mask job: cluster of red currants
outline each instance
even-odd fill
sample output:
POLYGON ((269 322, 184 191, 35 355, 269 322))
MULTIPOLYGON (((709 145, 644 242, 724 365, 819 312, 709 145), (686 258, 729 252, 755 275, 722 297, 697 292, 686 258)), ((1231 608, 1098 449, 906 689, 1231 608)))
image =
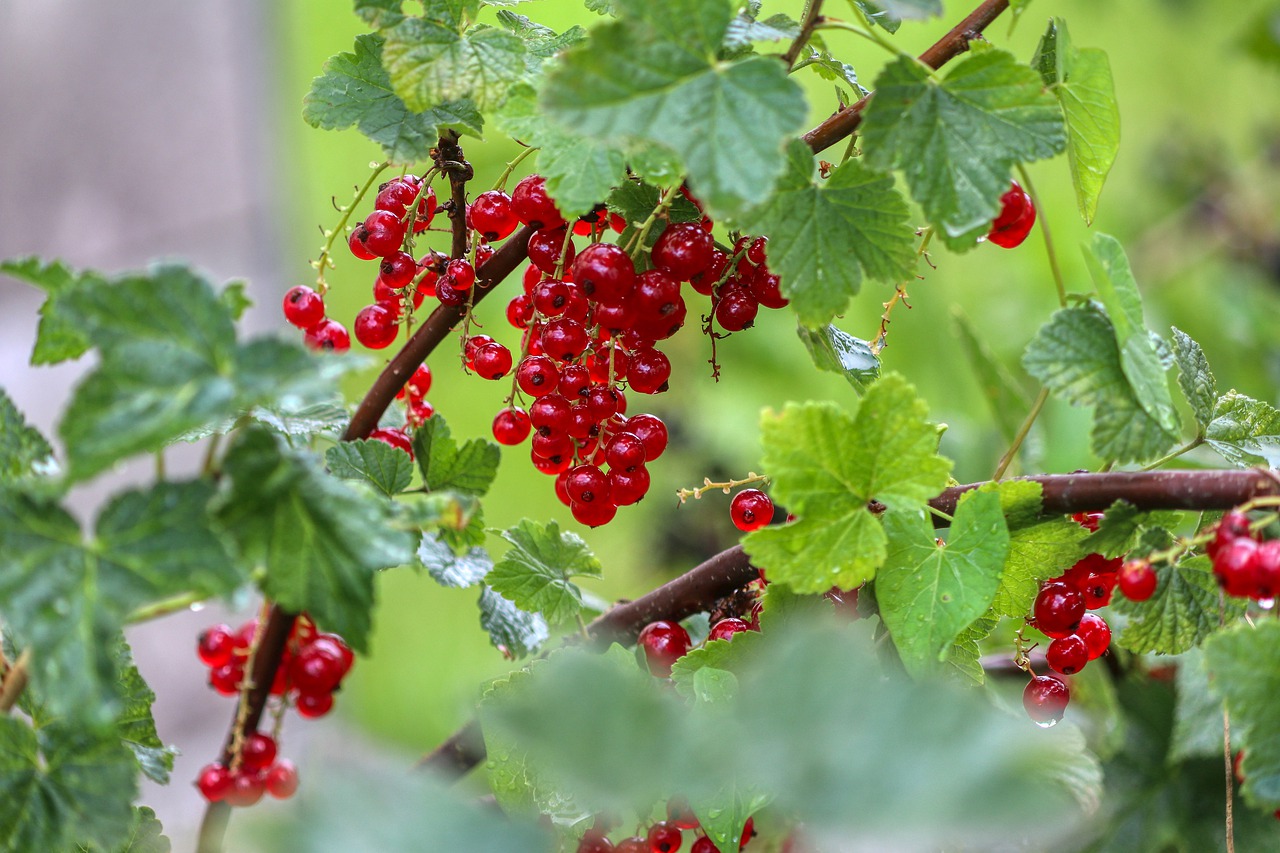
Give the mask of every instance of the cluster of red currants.
POLYGON ((276 742, 272 737, 255 731, 245 737, 237 755, 238 760, 230 766, 218 762, 207 765, 200 772, 196 784, 202 795, 209 802, 224 801, 232 806, 242 807, 255 805, 266 792, 278 799, 287 799, 294 794, 298 786, 298 777, 295 765, 290 760, 277 757, 278 750, 276 742))
MULTIPOLYGON (((1087 555, 1060 576, 1047 580, 1042 584, 1034 604, 1031 624, 1051 639, 1045 659, 1054 672, 1066 676, 1077 674, 1086 664, 1107 652, 1111 638, 1111 629, 1102 617, 1090 611, 1109 605, 1123 562, 1121 558, 1108 559, 1097 553, 1087 555)), ((1069 687, 1060 679, 1052 675, 1034 676, 1024 690, 1023 702, 1028 715, 1040 725, 1051 725, 1062 719, 1069 700, 1069 687)), ((1073 516, 1075 521, 1091 531, 1097 531, 1103 513, 1080 513, 1073 516)))
POLYGON ((1280 594, 1280 539, 1260 541, 1251 533, 1249 517, 1242 512, 1234 511, 1225 514, 1217 524, 1213 540, 1207 544, 1206 550, 1211 559, 1214 573, 1226 594, 1237 597, 1253 599, 1270 606, 1280 594))
MULTIPOLYGON (((333 706, 333 695, 354 663, 354 653, 337 634, 319 632, 307 616, 299 616, 288 640, 270 693, 292 703, 302 717, 315 718, 328 713, 333 706)), ((258 626, 257 620, 250 620, 235 631, 225 624, 209 628, 200 635, 197 649, 200 660, 210 668, 209 685, 222 696, 236 696, 245 685, 246 668, 258 626)))
MULTIPOLYGON (((720 849, 700 830, 700 822, 683 797, 673 797, 667 803, 667 819, 655 822, 646 828, 644 835, 636 834, 615 843, 609 839, 608 834, 612 828, 612 822, 606 819, 597 818, 593 827, 584 834, 577 847, 577 853, 675 853, 682 848, 685 832, 696 833, 689 853, 720 853, 720 849)), ((756 833, 753 819, 748 817, 737 850, 745 849, 756 833)))
POLYGON ((1013 248, 1019 245, 1026 239, 1036 220, 1036 209, 1029 194, 1014 180, 1009 191, 1001 196, 1001 211, 993 222, 987 237, 990 242, 1004 248, 1013 248))

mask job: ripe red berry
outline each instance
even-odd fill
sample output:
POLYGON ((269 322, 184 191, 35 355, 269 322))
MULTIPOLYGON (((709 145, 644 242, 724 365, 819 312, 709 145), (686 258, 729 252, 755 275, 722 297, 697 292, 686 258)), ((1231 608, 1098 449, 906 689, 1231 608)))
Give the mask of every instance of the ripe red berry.
POLYGON ((616 516, 617 506, 612 502, 605 500, 596 500, 589 503, 571 502, 570 507, 572 516, 580 523, 589 527, 598 527, 608 523, 616 516))
POLYGON ((645 447, 648 461, 653 461, 660 457, 668 444, 668 432, 666 426, 657 416, 650 414, 636 414, 627 419, 623 427, 624 431, 629 432, 640 438, 645 447))
POLYGON ((553 228, 564 224, 565 220, 546 191, 544 178, 535 174, 527 177, 518 182, 511 195, 512 209, 518 220, 527 225, 536 225, 543 228, 553 228))
POLYGON ((516 407, 508 407, 499 411, 493 421, 492 430, 495 440, 504 445, 511 446, 521 443, 528 437, 531 430, 531 421, 529 416, 523 409, 516 407))
POLYGON ((611 468, 625 470, 638 465, 643 465, 647 460, 647 453, 643 442, 635 434, 623 431, 613 434, 606 444, 606 461, 611 468))
POLYGON ((530 236, 527 246, 529 260, 543 272, 554 275, 558 268, 569 269, 575 258, 575 248, 571 239, 567 239, 567 230, 563 227, 551 229, 541 229, 530 236), (562 254, 564 259, 561 265, 562 254))
POLYGON ((592 829, 585 832, 576 849, 576 853, 611 853, 617 849, 606 835, 598 830, 592 829))
POLYGON ((357 339, 361 344, 371 349, 381 349, 390 345, 396 338, 398 331, 395 314, 381 303, 365 306, 357 315, 354 324, 354 332, 357 339))
POLYGON ((638 836, 633 836, 620 841, 614 849, 619 853, 650 853, 647 840, 638 836))
POLYGON ((1084 640, 1075 633, 1063 638, 1055 639, 1049 644, 1046 654, 1046 659, 1049 665, 1054 671, 1067 675, 1071 675, 1080 671, 1090 659, 1089 650, 1084 640))
POLYGON ((647 394, 659 393, 667 390, 671 369, 670 361, 665 354, 658 350, 650 348, 633 353, 627 372, 629 387, 635 391, 647 394))
POLYGON ((1084 641, 1088 651, 1089 660, 1093 660, 1099 657, 1108 650, 1111 639, 1111 631, 1109 626, 1103 618, 1093 613, 1086 613, 1082 618, 1076 634, 1084 641))
POLYGON ((1150 564, 1142 560, 1126 562, 1119 572, 1118 584, 1121 594, 1132 601, 1138 602, 1147 600, 1153 595, 1157 587, 1157 577, 1150 564))
POLYGON ((1274 539, 1261 543, 1258 547, 1255 559, 1255 586, 1253 596, 1260 600, 1273 600, 1280 595, 1280 539, 1274 539))
POLYGON ((256 804, 261 798, 265 791, 265 774, 256 771, 248 772, 242 769, 234 775, 231 788, 224 798, 229 805, 237 807, 246 807, 256 804))
POLYGON ((398 290, 409 285, 418 271, 418 264, 409 253, 398 251, 381 261, 378 278, 387 288, 398 290))
POLYGON ((428 419, 434 415, 434 406, 424 399, 422 400, 416 400, 411 402, 406 413, 406 420, 407 424, 414 427, 418 427, 424 424, 428 419))
POLYGON ((1242 538, 1251 538, 1249 517, 1245 514, 1237 511, 1232 511, 1225 514, 1219 521, 1215 530, 1215 537, 1206 547, 1206 551, 1211 558, 1215 557, 1219 550, 1232 541, 1242 538))
POLYGON ((332 692, 338 686, 345 672, 342 657, 326 646, 313 643, 306 647, 292 660, 289 671, 292 684, 303 694, 319 694, 332 692))
POLYGON ((734 524, 740 531, 749 532, 764 527, 771 522, 774 512, 774 505, 768 495, 757 489, 746 489, 737 493, 731 501, 730 514, 734 524))
POLYGON ((307 718, 317 718, 325 715, 331 710, 334 702, 332 694, 328 692, 313 694, 301 693, 296 700, 296 708, 300 716, 307 718))
POLYGON ((679 849, 682 843, 683 837, 680 829, 664 821, 658 821, 650 827, 647 837, 651 853, 673 853, 679 849))
POLYGON ((202 796, 209 802, 218 802, 224 799, 231 790, 233 783, 233 776, 228 768, 219 762, 204 766, 199 774, 196 784, 202 796))
POLYGON ((1053 725, 1062 719, 1069 701, 1070 691, 1063 682, 1051 676, 1037 676, 1032 678, 1024 690, 1023 697, 1024 708, 1033 721, 1044 726, 1053 725))
POLYGON ((296 766, 290 761, 286 759, 281 759, 274 764, 266 774, 265 783, 267 792, 273 797, 279 799, 286 799, 290 797, 296 792, 298 785, 298 778, 296 766))
POLYGON ((365 241, 369 234, 368 229, 363 224, 359 224, 351 233, 348 238, 348 246, 353 255, 359 259, 364 260, 372 260, 379 257, 367 247, 365 241))
POLYGON ((506 314, 508 322, 513 328, 527 329, 534 315, 534 308, 530 295, 521 293, 511 299, 508 304, 506 314))
POLYGON ((470 207, 471 226, 481 233, 486 240, 500 240, 510 235, 520 223, 512 206, 512 198, 501 190, 491 190, 480 194, 475 198, 470 207))
POLYGON ((389 211, 399 218, 403 218, 407 212, 409 206, 417 196, 420 185, 415 178, 408 179, 398 178, 383 184, 380 189, 375 199, 375 209, 389 211))
POLYGON ((516 371, 516 381, 522 391, 534 397, 543 397, 555 392, 559 383, 559 371, 552 359, 545 355, 529 355, 522 359, 516 371))
POLYGON ((749 291, 759 304, 771 309, 780 309, 790 304, 789 300, 780 293, 780 277, 770 272, 766 266, 759 266, 752 275, 747 284, 749 291))
POLYGON ((277 753, 277 745, 273 738, 259 732, 254 732, 245 737, 241 750, 241 767, 253 771, 264 770, 274 763, 277 753))
POLYGON ((451 260, 446 267, 446 274, 451 281, 451 286, 458 290, 463 291, 469 290, 475 284, 476 274, 471 263, 465 259, 460 258, 451 260))
POLYGON ((235 647, 234 635, 230 627, 224 624, 220 624, 207 629, 199 635, 197 649, 199 658, 206 666, 213 667, 221 666, 231 663, 235 647))
POLYGON ((395 214, 389 211, 375 210, 365 220, 363 224, 366 234, 362 245, 377 257, 388 257, 399 251, 404 238, 405 226, 395 214))
POLYGON ((350 338, 345 326, 331 319, 326 319, 305 332, 304 343, 313 350, 336 352, 340 353, 348 351, 350 347, 350 338))
POLYGON ((211 668, 209 674, 209 685, 222 696, 233 696, 238 694, 244 675, 243 662, 233 662, 211 668))
POLYGON ((681 657, 689 651, 691 640, 686 630, 677 623, 664 620, 648 623, 640 633, 637 641, 639 646, 643 650, 651 672, 656 675, 666 677, 670 675, 672 665, 681 657))
POLYGON ((752 326, 758 311, 759 303, 747 288, 740 287, 726 288, 722 290, 720 298, 716 305, 715 317, 720 326, 729 332, 740 331, 752 326))
POLYGON ((680 281, 688 281, 694 276, 705 271, 711 265, 714 242, 711 236, 695 223, 680 223, 671 225, 660 235, 653 248, 651 258, 656 267, 666 271, 680 281))
POLYGON ((583 250, 574 261, 572 268, 572 277, 584 294, 594 301, 608 304, 621 302, 633 291, 636 276, 634 265, 629 255, 618 246, 608 243, 594 243, 583 250))
POLYGON ((285 294, 283 301, 283 312, 287 321, 292 325, 305 331, 320 323, 325 317, 325 306, 322 297, 310 287, 300 285, 292 288, 285 294))
POLYGON ((496 380, 506 376, 512 366, 512 357, 510 352, 503 344, 492 342, 483 345, 476 350, 473 362, 473 367, 478 374, 485 379, 496 380))
POLYGON ((703 836, 694 841, 689 853, 720 853, 719 849, 707 836, 703 836))
POLYGON ((1258 560, 1259 544, 1252 538, 1240 537, 1231 540, 1217 550, 1212 560, 1213 570, 1223 590, 1229 595, 1237 597, 1249 597, 1253 595, 1257 587, 1260 574, 1258 560))
POLYGON ((645 495, 649 489, 651 481, 649 473, 643 464, 623 469, 617 469, 609 471, 610 491, 611 501, 618 506, 632 505, 640 501, 645 495))
POLYGON ((565 481, 565 488, 572 502, 585 504, 597 501, 607 502, 609 498, 609 484, 607 476, 599 467, 589 464, 582 464, 570 469, 565 481))
POLYGON ((432 380, 432 375, 428 365, 422 364, 416 370, 397 395, 397 399, 420 400, 429 392, 432 380))
POLYGON ((1050 637, 1057 638, 1074 632, 1085 612, 1085 603, 1083 595, 1075 588, 1063 582, 1049 582, 1042 587, 1035 601, 1033 612, 1037 628, 1050 637))
POLYGON ((1021 244, 1026 238, 1035 222, 1036 211, 1030 197, 1016 182, 1012 182, 1011 187, 1001 198, 1002 210, 993 222, 987 237, 992 243, 1005 248, 1013 248, 1021 244))
POLYGON ((404 430, 393 427, 383 427, 374 430, 370 433, 369 440, 380 441, 406 452, 413 459, 412 441, 404 430))
POLYGON ((749 624, 744 620, 730 617, 718 621, 712 626, 708 635, 708 640, 727 640, 732 638, 734 634, 750 630, 749 624))
POLYGON ((543 327, 540 339, 546 354, 563 363, 576 360, 590 344, 590 338, 582 324, 572 319, 560 318, 549 322, 543 327))

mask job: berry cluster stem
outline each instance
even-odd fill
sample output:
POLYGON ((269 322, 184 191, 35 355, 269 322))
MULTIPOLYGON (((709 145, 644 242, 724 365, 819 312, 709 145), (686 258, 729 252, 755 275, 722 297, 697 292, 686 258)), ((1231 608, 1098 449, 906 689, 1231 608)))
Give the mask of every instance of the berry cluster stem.
POLYGON ((810 39, 815 29, 824 19, 821 13, 823 0, 808 0, 802 19, 799 32, 782 58, 788 69, 792 71, 799 56, 810 39))
POLYGON ((765 475, 759 475, 754 472, 748 472, 748 476, 740 480, 731 480, 724 482, 714 482, 706 477, 702 486, 691 489, 681 488, 675 491, 681 505, 689 498, 700 499, 705 492, 715 489, 721 490, 728 495, 732 489, 744 485, 755 483, 769 483, 769 478, 765 475))
POLYGON ((673 203, 683 184, 682 179, 674 184, 664 192, 658 203, 648 217, 632 237, 624 249, 634 259, 645 250, 644 243, 645 238, 652 227, 661 216, 665 215, 673 203))
MULTIPOLYGON (((893 308, 899 301, 909 309, 912 307, 907 301, 909 295, 906 290, 907 281, 900 281, 895 286, 895 291, 889 300, 882 305, 884 310, 880 318, 880 325, 875 339, 870 346, 871 353, 878 356, 887 344, 887 337, 893 308)), ((932 262, 928 260, 927 248, 934 232, 932 227, 926 227, 921 234, 921 239, 916 252, 917 258, 924 258, 932 267, 932 262)), ((916 278, 923 279, 922 275, 916 278)))
POLYGON ((312 265, 317 271, 317 292, 322 296, 328 291, 325 276, 326 270, 335 268, 332 258, 332 248, 337 238, 344 234, 352 213, 361 202, 382 172, 391 165, 389 161, 371 164, 371 174, 363 185, 359 187, 351 202, 339 208, 341 216, 335 227, 325 233, 326 240, 319 257, 312 265))

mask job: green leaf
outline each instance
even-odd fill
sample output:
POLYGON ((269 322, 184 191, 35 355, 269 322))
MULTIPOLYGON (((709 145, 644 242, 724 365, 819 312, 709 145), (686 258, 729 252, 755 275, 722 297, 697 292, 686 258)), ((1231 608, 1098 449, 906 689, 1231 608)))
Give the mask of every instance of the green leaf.
POLYGON ((776 14, 765 20, 760 20, 748 9, 743 9, 727 25, 721 46, 723 51, 734 58, 750 50, 753 42, 775 42, 788 41, 798 37, 800 30, 799 22, 784 14, 776 14))
POLYGON ((868 343, 844 332, 831 324, 816 330, 800 325, 797 329, 797 334, 809 353, 814 364, 821 370, 842 375, 858 394, 862 394, 880 375, 881 362, 872 351, 868 343))
POLYGON ((133 816, 129 805, 137 790, 135 762, 130 753, 112 732, 99 732, 86 727, 54 723, 34 732, 24 721, 8 716, 0 716, 0 801, 6 804, 0 811, 0 849, 16 851, 62 851, 79 842, 111 850, 127 840, 133 816))
MULTIPOLYGON (((628 181, 619 185, 609 194, 606 203, 609 210, 623 217, 630 225, 635 226, 647 219, 660 202, 662 191, 658 187, 642 182, 628 181)), ((696 207, 682 195, 677 195, 668 212, 668 221, 672 223, 693 222, 698 221, 703 217, 696 207)))
POLYGON ((1022 360, 1025 369, 1052 391, 1074 405, 1086 405, 1095 407, 1091 447, 1101 457, 1121 462, 1150 460, 1164 453, 1178 441, 1178 434, 1167 430, 1147 412, 1137 398, 1122 365, 1114 327, 1097 304, 1058 310, 1029 344, 1022 360))
POLYGON ((474 586, 484 580, 494 564, 487 550, 481 547, 471 547, 461 554, 455 553, 454 549, 437 535, 423 534, 417 553, 419 561, 433 579, 442 586, 463 588, 474 586))
POLYGON ((429 159, 431 149, 437 144, 440 131, 450 129, 480 137, 483 120, 474 102, 465 98, 443 100, 417 112, 410 110, 392 88, 391 79, 382 64, 383 38, 373 34, 357 35, 353 51, 336 54, 325 63, 322 75, 314 80, 303 102, 303 119, 313 127, 330 130, 340 130, 355 126, 365 136, 380 146, 388 160, 406 163, 429 159))
POLYGON ((1177 433, 1179 420, 1174 408, 1163 365, 1151 336, 1144 324, 1141 298, 1126 255, 1119 241, 1109 235, 1096 232, 1091 241, 1085 258, 1115 332, 1122 369, 1136 398, 1149 416, 1168 432, 1177 433))
POLYGON ((148 273, 124 275, 107 286, 75 289, 64 298, 61 310, 74 319, 100 353, 102 363, 78 385, 59 428, 67 450, 71 479, 82 480, 135 453, 155 451, 183 435, 268 401, 310 402, 309 398, 333 393, 326 374, 334 369, 297 346, 264 338, 237 346, 230 312, 205 279, 183 266, 157 266, 148 273))
POLYGON ((166 747, 159 737, 152 714, 152 705, 157 697, 134 665, 129 645, 121 639, 117 645, 116 662, 120 673, 119 691, 123 699, 123 709, 116 722, 117 730, 122 741, 132 751, 143 774, 156 783, 164 785, 169 784, 177 749, 166 747))
POLYGON ((247 579, 210 528, 208 505, 213 490, 207 483, 161 483, 148 490, 124 492, 106 505, 96 523, 95 541, 89 546, 83 540, 78 522, 58 505, 10 493, 0 493, 0 601, 5 602, 6 625, 33 651, 32 682, 52 713, 104 724, 116 716, 121 700, 114 638, 131 610, 154 600, 191 592, 206 596, 228 593, 247 579))
MULTIPOLYGON (((1194 757, 1221 758, 1223 747, 1223 701, 1213 692, 1202 649, 1194 649, 1181 656, 1178 662, 1176 680, 1177 702, 1169 758, 1175 762, 1194 757)), ((1239 731, 1235 730, 1235 739, 1239 740, 1239 731)))
POLYGON ((546 180, 547 190, 556 200, 557 206, 567 215, 574 216, 586 213, 609 196, 613 188, 627 183, 627 162, 622 150, 603 145, 596 140, 579 135, 547 118, 538 107, 534 90, 528 86, 519 86, 513 91, 495 120, 503 130, 527 144, 539 148, 537 170, 546 180))
POLYGON ((1232 390, 1218 398, 1214 406, 1212 418, 1206 429, 1206 443, 1231 463, 1240 467, 1262 464, 1272 468, 1280 468, 1280 411, 1265 403, 1232 390))
POLYGON ((914 235, 906 203, 895 189, 892 176, 868 169, 859 159, 851 159, 835 169, 827 180, 814 183, 814 157, 807 145, 797 139, 787 148, 788 169, 767 204, 743 217, 742 227, 769 235, 769 269, 780 276, 781 289, 806 327, 819 328, 846 309, 851 298, 859 292, 864 275, 883 281, 892 281, 910 277, 915 265, 914 235))
POLYGON ((884 9, 882 4, 869 0, 850 0, 850 4, 862 13, 870 23, 880 26, 890 33, 896 33, 901 26, 902 20, 884 9))
POLYGON ((1105 52, 1097 48, 1077 49, 1071 43, 1066 23, 1062 18, 1051 18, 1032 63, 1061 104, 1068 134, 1067 152, 1080 212, 1087 224, 1092 224, 1101 190, 1118 152, 1120 140, 1120 118, 1109 61, 1105 52))
POLYGON ((408 563, 413 559, 414 537, 394 527, 389 503, 371 492, 362 492, 325 473, 313 453, 289 448, 282 439, 260 426, 244 429, 224 458, 224 472, 231 482, 218 503, 217 519, 235 541, 244 560, 266 572, 260 584, 265 594, 283 607, 294 612, 306 611, 327 630, 341 634, 354 649, 367 652, 376 571, 408 563))
POLYGON ((89 349, 90 343, 74 319, 62 310, 62 298, 77 288, 99 286, 104 282, 100 275, 91 271, 74 272, 60 261, 45 262, 36 256, 0 262, 0 271, 46 291, 49 295, 41 308, 36 340, 31 359, 31 365, 47 365, 77 359, 89 349))
POLYGON ((132 808, 132 823, 126 835, 126 840, 118 846, 108 849, 91 845, 78 845, 77 849, 83 853, 171 853, 172 848, 170 840, 163 835, 163 828, 152 809, 144 806, 132 808))
POLYGON ((972 623, 960 633, 946 653, 946 665, 951 668, 949 672, 959 677, 961 683, 979 685, 985 683, 985 671, 981 663, 981 650, 978 643, 989 636, 999 623, 999 617, 988 614, 972 623))
POLYGON ((226 284, 220 293, 219 298, 230 314, 233 320, 240 321, 245 311, 252 307, 253 303, 246 294, 248 283, 242 280, 235 280, 226 284))
POLYGON ((443 416, 434 415, 416 430, 413 440, 415 457, 427 491, 451 490, 467 495, 482 496, 488 489, 496 474, 501 455, 498 446, 492 442, 480 439, 469 440, 459 449, 443 416))
POLYGON ((1241 31, 1239 42, 1245 53, 1256 61, 1275 67, 1280 67, 1280 6, 1273 5, 1260 11, 1241 31))
POLYGON ((497 18, 501 26, 524 41, 526 50, 526 60, 529 71, 535 73, 541 70, 543 61, 586 38, 586 31, 576 24, 558 35, 550 28, 527 17, 507 10, 497 12, 497 18))
POLYGON ((35 475, 53 474, 58 469, 51 446, 38 430, 30 426, 4 389, 0 387, 0 483, 9 484, 17 483, 35 475))
POLYGON ((1215 377, 1199 344, 1187 334, 1173 326, 1172 331, 1174 352, 1179 371, 1179 384, 1185 398, 1191 407, 1198 426, 1203 434, 1212 419, 1212 415, 1218 395, 1215 377))
POLYGON ((988 492, 967 492, 959 502, 948 541, 942 547, 936 544, 933 526, 926 513, 887 513, 883 523, 889 542, 887 559, 876 575, 876 597, 882 618, 908 671, 917 677, 938 671, 954 641, 967 627, 987 611, 997 591, 1010 546, 1009 533, 1002 514, 999 495, 988 492))
POLYGON ((355 0, 355 13, 373 28, 380 29, 392 27, 401 21, 405 17, 402 10, 404 0, 355 0))
POLYGON ((1244 604, 1235 599, 1225 598, 1224 610, 1220 610, 1220 592, 1206 557, 1194 557, 1172 566, 1157 568, 1159 582, 1156 591, 1150 599, 1136 603, 1118 595, 1112 602, 1116 609, 1130 617, 1128 624, 1115 639, 1117 645, 1137 653, 1180 654, 1200 645, 1220 626, 1220 614, 1229 622, 1244 612, 1244 604))
POLYGON ((966 314, 957 306, 952 309, 953 325, 964 352, 1003 437, 1011 442, 1021 427, 1024 415, 1031 407, 1031 402, 1010 372, 997 358, 981 337, 966 314))
POLYGON ((875 0, 865 5, 878 8, 889 15, 899 20, 921 20, 942 15, 942 0, 875 0))
POLYGON ((465 33, 440 21, 411 17, 380 33, 385 37, 381 62, 389 75, 393 90, 410 110, 426 111, 445 103, 469 99, 481 110, 499 106, 512 86, 522 81, 526 75, 525 44, 520 37, 503 29, 477 27, 465 33))
POLYGON ((869 166, 882 169, 902 168, 913 196, 949 246, 957 251, 973 247, 1000 210, 999 197, 1009 189, 1013 164, 1049 157, 1063 150, 1066 141, 1061 110, 1051 94, 1045 92, 1037 74, 1006 51, 982 48, 955 62, 941 81, 935 81, 921 64, 907 57, 892 61, 876 80, 875 95, 866 112, 862 130, 869 166))
POLYGON ((336 440, 342 433, 350 420, 350 414, 342 404, 335 402, 323 402, 295 407, 288 405, 258 406, 249 413, 255 421, 266 426, 283 435, 295 438, 309 439, 315 436, 327 436, 336 440))
POLYGON ((510 658, 519 658, 535 653, 550 636, 547 621, 541 614, 525 611, 487 586, 482 585, 479 602, 481 627, 488 633, 494 646, 510 658))
POLYGON ((1239 624, 1208 639, 1204 646, 1205 659, 1210 676, 1210 688, 1225 701, 1236 741, 1245 753, 1241 770, 1244 776, 1243 795, 1252 806, 1272 811, 1280 804, 1280 713, 1274 698, 1280 694, 1280 623, 1267 619, 1255 625, 1239 624))
POLYGON ((573 617, 582 607, 582 592, 570 579, 574 577, 600 577, 601 566, 584 541, 574 533, 560 530, 557 522, 551 521, 543 525, 524 519, 518 525, 503 532, 503 536, 512 546, 487 576, 487 583, 492 589, 511 600, 523 610, 540 612, 550 624, 559 624, 573 617))
POLYGON ((763 465, 773 480, 773 497, 800 517, 798 521, 754 531, 743 542, 754 563, 768 570, 771 580, 786 584, 798 592, 823 592, 835 585, 849 590, 870 579, 886 557, 886 534, 866 505, 873 498, 896 510, 920 509, 945 486, 950 462, 936 454, 937 430, 925 420, 928 408, 902 376, 890 373, 871 386, 859 402, 853 416, 828 403, 788 404, 781 414, 766 411, 762 418, 763 465))
POLYGON ((326 450, 325 459, 331 473, 339 478, 363 481, 371 484, 388 496, 394 496, 408 487, 412 479, 413 461, 409 454, 402 449, 377 440, 357 440, 338 444, 326 450))
POLYGON ((1085 555, 1080 543, 1088 533, 1083 527, 1064 518, 1041 519, 1042 490, 1039 484, 1028 481, 1004 481, 999 483, 997 489, 1010 531, 1010 546, 1008 556, 992 606, 996 614, 1020 619, 1028 614, 1043 580, 1060 574, 1085 555))
POLYGON ((587 41, 568 50, 548 76, 541 103, 553 119, 581 134, 609 145, 631 145, 644 141, 667 147, 684 162, 691 188, 715 216, 735 213, 765 200, 786 166, 783 151, 786 140, 800 129, 807 115, 802 91, 776 60, 755 55, 724 63, 713 60, 735 10, 727 0, 629 0, 618 5, 622 21, 594 26, 587 41))

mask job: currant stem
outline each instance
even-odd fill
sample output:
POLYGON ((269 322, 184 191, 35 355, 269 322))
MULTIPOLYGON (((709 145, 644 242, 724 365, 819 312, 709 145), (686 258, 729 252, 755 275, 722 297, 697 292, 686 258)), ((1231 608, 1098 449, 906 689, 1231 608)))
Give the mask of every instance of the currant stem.
POLYGON ((795 70, 796 61, 811 37, 817 25, 824 20, 821 14, 823 0, 807 0, 799 32, 782 58, 789 70, 795 70))
MULTIPOLYGON (((879 34, 877 27, 864 28, 842 20, 831 18, 826 18, 814 29, 829 30, 837 30, 849 32, 873 43, 896 56, 906 56, 917 62, 921 62, 921 60, 902 49, 879 34)), ((936 69, 926 66, 931 73, 936 69)))
POLYGON ((1204 434, 1199 434, 1193 440, 1146 466, 1140 469, 1146 471, 1153 470, 1178 457, 1195 449, 1204 443, 1205 439, 1204 434))
MULTIPOLYGON (((890 300, 882 304, 884 311, 881 315, 879 329, 875 340, 869 347, 873 355, 877 356, 887 345, 887 337, 891 314, 894 307, 898 302, 902 302, 909 310, 912 306, 906 301, 909 296, 906 290, 906 281, 902 281, 895 284, 895 291, 890 300)), ((923 230, 916 254, 917 258, 927 257, 927 248, 934 232, 933 227, 928 227, 923 230)))
POLYGON ((684 504, 688 498, 699 499, 707 491, 717 489, 728 495, 732 489, 744 485, 755 483, 761 483, 766 484, 770 481, 768 476, 749 472, 746 478, 739 480, 731 480, 724 482, 714 482, 705 477, 703 486, 692 489, 680 488, 676 492, 680 505, 684 504))
POLYGON ((517 166, 526 158, 531 154, 539 149, 534 146, 529 146, 520 151, 515 158, 507 163, 505 168, 493 186, 492 190, 505 190, 505 184, 517 166))
POLYGON ((628 243, 624 250, 634 258, 638 256, 640 252, 645 251, 644 240, 650 230, 659 217, 665 214, 670 207, 683 184, 682 179, 674 184, 664 192, 657 205, 628 243))
POLYGON ((339 235, 345 235, 346 227, 352 213, 360 203, 380 174, 391 165, 389 161, 371 165, 372 172, 367 180, 358 190, 350 203, 339 209, 343 212, 336 226, 330 231, 326 232, 326 242, 317 261, 312 262, 312 266, 317 269, 317 291, 322 296, 326 294, 328 288, 325 278, 325 271, 335 267, 331 257, 333 245, 339 235))
POLYGON ((1023 165, 1019 164, 1017 168, 1024 187, 1031 199, 1033 207, 1039 214, 1039 222, 1051 271, 1057 290, 1060 307, 1066 308, 1067 304, 1067 298, 1065 280, 1059 264, 1048 220, 1027 170, 1023 165))
POLYGON ((124 621, 127 626, 148 621, 188 609, 193 605, 205 600, 207 596, 196 592, 189 592, 140 606, 129 613, 124 621))
POLYGON ((1001 458, 991 479, 997 481, 1001 480, 1024 442, 1049 397, 1048 388, 1042 387, 1026 417, 1020 426, 1010 446, 1001 458))

